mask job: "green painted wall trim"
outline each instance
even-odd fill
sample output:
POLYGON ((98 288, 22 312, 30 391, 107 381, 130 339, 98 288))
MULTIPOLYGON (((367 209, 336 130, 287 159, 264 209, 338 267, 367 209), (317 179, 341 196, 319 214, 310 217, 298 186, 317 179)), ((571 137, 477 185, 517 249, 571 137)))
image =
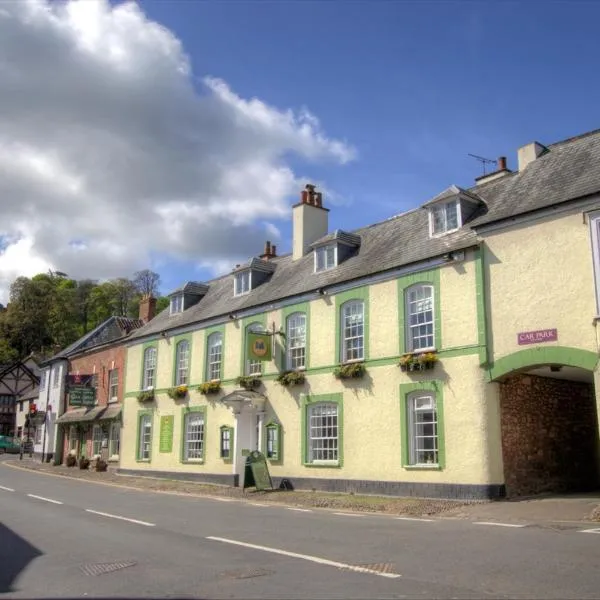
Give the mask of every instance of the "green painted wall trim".
POLYGON ((418 284, 432 284, 434 289, 434 340, 436 349, 440 352, 443 346, 441 332, 441 306, 440 283, 440 268, 430 270, 418 273, 408 274, 397 279, 398 289, 398 293, 399 353, 401 355, 407 352, 408 331, 406 325, 406 291, 411 287, 418 284))
POLYGON ((183 334, 170 338, 173 350, 173 368, 171 380, 173 387, 177 385, 176 381, 177 373, 177 346, 182 341, 187 341, 189 350, 188 362, 187 385, 190 386, 190 372, 192 361, 192 332, 183 334))
POLYGON ((198 406, 196 407, 182 407, 181 412, 181 431, 180 454, 180 459, 181 463, 200 464, 204 464, 205 460, 207 437, 207 423, 206 406, 198 406), (201 459, 197 459, 185 460, 185 445, 186 415, 200 413, 203 415, 204 424, 203 433, 204 439, 203 439, 201 459))
MULTIPOLYGON (((246 375, 246 340, 247 330, 250 325, 254 323, 260 323, 266 330, 267 326, 267 313, 261 313, 263 314, 247 317, 241 320, 240 324, 242 335, 242 341, 240 351, 241 358, 240 365, 240 375, 246 375)), ((263 367, 260 371, 264 371, 263 367)))
POLYGON ((598 355, 591 351, 576 348, 560 346, 538 346, 518 351, 494 361, 490 369, 490 380, 495 380, 514 371, 550 364, 554 364, 581 368, 590 371, 594 370, 598 362, 598 355))
POLYGON ((364 360, 369 360, 369 285, 335 294, 335 307, 336 311, 335 320, 335 353, 334 362, 337 361, 336 366, 343 362, 340 342, 342 334, 341 327, 341 314, 342 306, 347 302, 353 300, 362 300, 364 303, 364 326, 363 330, 364 338, 364 360))
POLYGON ((331 393, 333 394, 311 395, 301 395, 301 461, 304 466, 314 468, 341 468, 343 464, 343 393, 331 393), (315 464, 308 461, 308 452, 307 437, 308 433, 307 422, 307 415, 309 406, 318 403, 336 403, 338 406, 338 464, 315 464))
MULTIPOLYGON (((290 316, 295 313, 304 313, 306 317, 306 332, 305 367, 307 370, 310 366, 310 329, 311 325, 310 312, 310 302, 305 302, 285 307, 281 309, 281 324, 287 336, 287 321, 290 316)), ((287 338, 282 338, 279 336, 279 343, 278 345, 280 353, 278 357, 278 366, 281 371, 287 370, 286 358, 287 338)))
POLYGON ((152 347, 156 348, 156 357, 155 380, 157 379, 158 373, 158 341, 157 340, 153 341, 147 342, 142 345, 141 362, 141 370, 140 383, 139 390, 143 390, 145 358, 145 353, 148 347, 152 347))
POLYGON ((143 409, 137 411, 137 428, 136 445, 135 454, 137 462, 151 462, 152 453, 152 449, 154 430, 154 409, 143 409), (151 439, 149 457, 148 459, 142 459, 140 454, 141 428, 141 417, 146 415, 150 415, 151 419, 151 439))
POLYGON ((263 445, 263 453, 269 462, 276 464, 280 464, 283 462, 281 433, 282 429, 281 424, 275 421, 271 420, 264 426, 263 445), (274 430, 276 433, 276 441, 274 454, 271 458, 267 456, 267 438, 270 430, 274 430))
POLYGON ((222 382, 225 371, 225 344, 226 338, 225 334, 226 328, 224 324, 218 325, 205 329, 204 344, 205 348, 204 355, 204 364, 202 370, 203 375, 202 375, 204 383, 209 381, 208 367, 209 355, 209 348, 208 344, 210 335, 217 332, 221 333, 222 338, 221 361, 221 380, 222 382))
POLYGON ((400 424, 401 446, 401 463, 404 468, 410 470, 443 470, 446 465, 445 449, 444 424, 443 383, 441 380, 428 380, 430 381, 415 382, 404 384, 400 384, 399 388, 400 392, 400 424), (408 397, 411 393, 417 391, 429 391, 435 393, 437 414, 438 450, 438 465, 432 467, 428 466, 410 465, 409 440, 410 433, 408 427, 408 397))
POLYGON ((220 427, 219 452, 219 457, 226 463, 232 463, 233 457, 235 455, 234 442, 234 428, 228 425, 224 425, 220 427), (223 440, 223 432, 229 432, 229 453, 227 456, 223 456, 221 452, 223 440))
POLYGON ((482 241, 481 246, 475 250, 475 276, 476 298, 477 319, 479 354, 480 366, 487 366, 488 360, 488 333, 486 309, 484 270, 484 257, 485 247, 482 241))

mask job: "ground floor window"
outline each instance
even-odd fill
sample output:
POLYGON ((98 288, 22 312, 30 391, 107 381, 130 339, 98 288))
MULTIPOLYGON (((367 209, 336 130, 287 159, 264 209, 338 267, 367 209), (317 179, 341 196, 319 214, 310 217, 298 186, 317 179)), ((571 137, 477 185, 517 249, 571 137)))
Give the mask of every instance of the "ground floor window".
POLYGON ((76 453, 78 440, 78 432, 77 427, 73 426, 69 430, 69 438, 68 436, 69 444, 69 452, 76 453))
POLYGON ((201 460, 204 456, 205 418, 204 412, 187 412, 184 417, 183 459, 184 461, 193 460, 201 460))
POLYGON ((102 427, 99 425, 93 425, 92 448, 92 456, 100 455, 102 446, 102 427))
POLYGON ((109 457, 114 458, 119 457, 120 447, 120 437, 121 427, 120 422, 116 421, 110 424, 109 443, 109 457))
POLYGON ((340 454, 340 405, 336 402, 317 402, 308 404, 306 411, 307 463, 315 464, 322 463, 330 463, 339 464, 340 454))
POLYGON ((34 432, 34 436, 35 444, 41 444, 42 442, 42 427, 36 427, 34 432))
POLYGON ((139 417, 139 433, 138 437, 139 441, 138 450, 138 460, 146 461, 150 460, 151 455, 152 433, 152 414, 144 414, 139 417))
POLYGON ((224 459, 232 459, 233 434, 233 428, 226 426, 222 426, 220 432, 220 457, 224 459))
POLYGON ((438 417, 435 394, 431 392, 414 392, 408 396, 409 456, 409 465, 439 465, 438 429, 438 417))
POLYGON ((272 422, 266 425, 266 457, 272 461, 278 461, 280 458, 280 424, 272 422))

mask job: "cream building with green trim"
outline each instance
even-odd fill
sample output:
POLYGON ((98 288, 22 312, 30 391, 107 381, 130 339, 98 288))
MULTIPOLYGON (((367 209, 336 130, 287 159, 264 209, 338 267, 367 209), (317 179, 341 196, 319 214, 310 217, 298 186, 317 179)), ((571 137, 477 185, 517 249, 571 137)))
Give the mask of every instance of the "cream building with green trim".
MULTIPOLYGON (((522 199, 532 198, 531 171, 540 182, 553 172, 563 173, 563 189, 580 188, 583 175, 571 168, 578 140, 565 143, 513 174, 504 165, 468 190, 453 186, 420 208, 353 232, 329 231, 328 211, 311 185, 293 209, 293 253, 279 257, 268 242, 264 253, 229 274, 204 284, 189 283, 171 294, 171 306, 131 336, 128 346, 120 469, 124 472, 160 475, 242 486, 246 450, 259 449, 266 454, 275 484, 286 478, 295 488, 409 495, 494 498, 539 477, 540 469, 524 469, 511 449, 514 413, 515 386, 530 385, 522 378, 541 378, 556 386, 556 366, 595 371, 598 352, 594 326, 595 306, 589 226, 581 226, 581 211, 515 225, 514 216, 539 210, 522 199), (272 346, 272 360, 257 360, 247 342, 252 331, 272 346), (548 333, 519 350, 516 335, 558 327, 560 344, 548 333), (575 240, 576 269, 564 256, 567 246, 553 246, 555 240, 575 240), (577 287, 577 301, 563 285, 559 294, 547 284, 549 277, 577 287)), ((517 440, 522 455, 548 450, 517 440)), ((597 417, 593 401, 596 437, 589 433, 588 446, 598 453, 597 417)), ((571 202, 558 191, 549 206, 571 202)), ((590 136, 595 153, 600 146, 600 135, 590 136)), ((600 171, 589 185, 600 190, 600 171)), ((534 193, 545 198, 543 186, 534 193)))

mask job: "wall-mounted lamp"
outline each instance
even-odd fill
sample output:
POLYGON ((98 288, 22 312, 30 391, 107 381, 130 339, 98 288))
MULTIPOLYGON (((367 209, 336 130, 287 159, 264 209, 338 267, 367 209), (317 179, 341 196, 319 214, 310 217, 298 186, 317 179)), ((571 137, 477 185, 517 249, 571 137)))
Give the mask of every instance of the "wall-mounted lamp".
POLYGON ((327 290, 326 292, 325 288, 320 288, 317 290, 318 294, 322 296, 327 295, 327 290))
POLYGON ((166 338, 167 336, 167 332, 165 331, 161 331, 160 333, 161 337, 166 338))
POLYGON ((231 313, 228 315, 229 319, 234 320, 236 320, 238 318, 236 314, 232 313, 231 313))

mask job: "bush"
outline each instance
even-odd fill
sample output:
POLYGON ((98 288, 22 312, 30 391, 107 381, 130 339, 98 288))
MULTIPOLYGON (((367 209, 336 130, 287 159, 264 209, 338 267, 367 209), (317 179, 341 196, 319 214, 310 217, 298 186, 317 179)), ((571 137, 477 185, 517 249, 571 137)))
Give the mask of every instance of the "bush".
POLYGON ((106 472, 108 467, 108 463, 105 460, 101 459, 97 459, 96 463, 95 464, 95 470, 98 472, 106 472))
POLYGON ((73 455, 68 455, 66 458, 66 459, 65 463, 67 467, 75 467, 77 463, 77 460, 75 456, 73 455))
POLYGON ((89 468, 90 464, 90 460, 87 458, 83 457, 79 459, 79 467, 81 470, 85 470, 89 468))

